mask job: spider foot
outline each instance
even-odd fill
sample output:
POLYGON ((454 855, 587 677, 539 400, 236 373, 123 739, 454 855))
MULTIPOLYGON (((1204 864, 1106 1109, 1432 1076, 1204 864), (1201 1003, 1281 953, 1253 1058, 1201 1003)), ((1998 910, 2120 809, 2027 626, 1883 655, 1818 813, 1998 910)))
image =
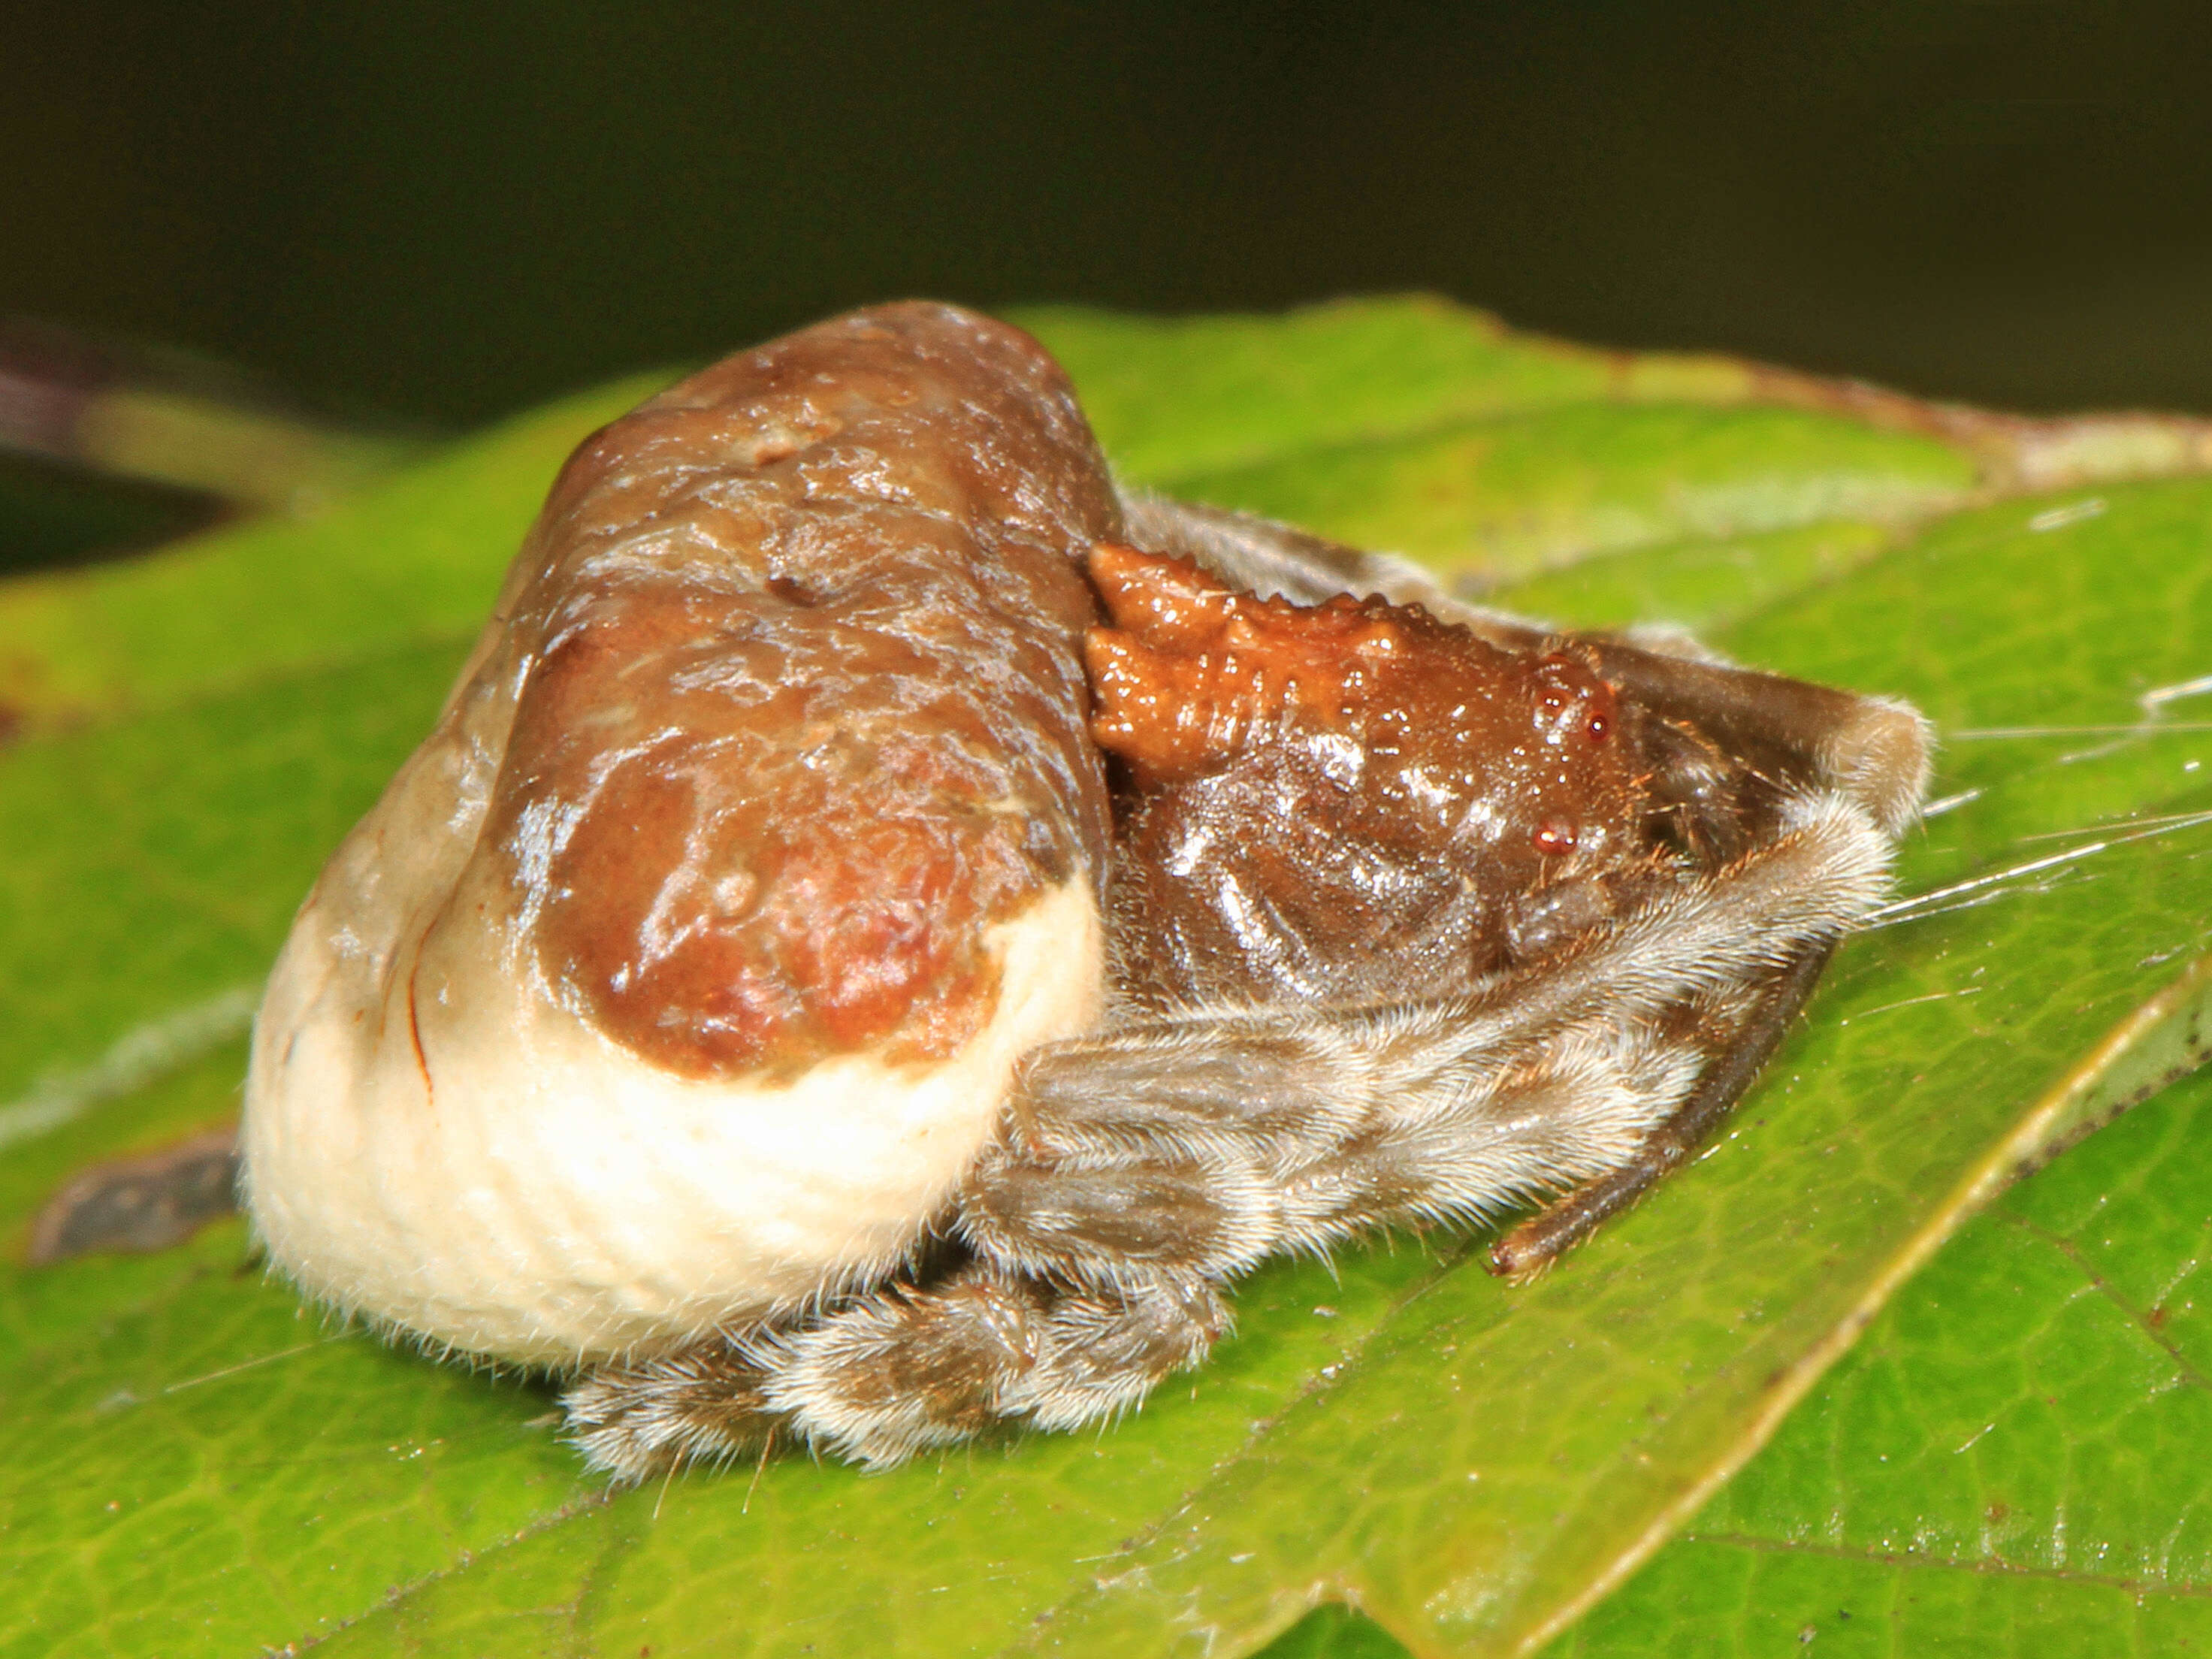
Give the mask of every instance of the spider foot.
POLYGON ((1228 1304, 1211 1282, 1195 1279, 1164 1280, 1135 1291, 1115 1288, 1062 1294, 1052 1304, 1045 1359, 1010 1391, 1006 1405, 1047 1429, 1063 1430, 1116 1417, 1137 1406, 1155 1386, 1172 1372, 1196 1365, 1233 1323, 1228 1304))
POLYGON ((1060 1431, 1115 1417, 1136 1406, 1169 1373, 1199 1363, 1231 1322, 1227 1305, 1211 1282, 1173 1278, 1133 1286, 1059 1289, 975 1264, 927 1289, 894 1285, 860 1298, 817 1323, 795 1331, 769 1330, 640 1364, 605 1369, 577 1384, 562 1397, 571 1437, 592 1466, 633 1482, 693 1462, 725 1462, 766 1448, 780 1432, 878 1469, 895 1466, 924 1449, 961 1443, 1010 1419, 1060 1431))
POLYGON ((740 1346, 724 1341, 641 1364, 603 1368, 566 1390, 561 1398, 569 1439, 582 1451, 589 1466, 633 1484, 690 1463, 721 1463, 763 1449, 773 1440, 781 1421, 765 1397, 767 1373, 757 1355, 740 1346))
POLYGON ((1005 1415, 1006 1397, 1038 1364, 1048 1345, 1045 1290, 1029 1281, 1006 1279, 971 1266, 934 1289, 915 1290, 895 1286, 862 1299, 823 1322, 787 1339, 767 1392, 771 1404, 788 1415, 800 1437, 872 1468, 892 1467, 921 1450, 966 1440, 1005 1415))

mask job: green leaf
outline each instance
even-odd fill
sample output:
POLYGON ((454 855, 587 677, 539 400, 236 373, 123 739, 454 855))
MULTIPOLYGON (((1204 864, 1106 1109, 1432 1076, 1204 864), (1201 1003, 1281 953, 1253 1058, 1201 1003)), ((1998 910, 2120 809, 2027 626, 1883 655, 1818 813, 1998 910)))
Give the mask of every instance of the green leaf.
MULTIPOLYGON (((2212 805, 2186 698, 2150 696, 2206 675, 2212 487, 2181 429, 1999 423, 1711 360, 1620 358, 1522 337, 1433 301, 1383 301, 1264 319, 1155 322, 1057 311, 1029 319, 1069 364, 1128 477, 1370 537, 1563 623, 1688 619, 1747 661, 1919 701, 1944 727, 1940 814, 1905 849, 1904 890, 1948 895, 1895 911, 1844 950, 1810 1014, 1711 1155, 1534 1286, 1501 1286, 1457 1237, 1408 1237, 1255 1275, 1217 1359, 1105 1434, 991 1443, 880 1477, 792 1458, 608 1497, 556 1441, 543 1384, 432 1364, 308 1311, 253 1268, 235 1224, 161 1255, 0 1273, 0 1514, 13 1592, 0 1607, 0 1654, 89 1644, 131 1653, 230 1653, 319 1639, 335 1654, 1251 1652, 1331 1601, 1365 1610, 1298 1626, 1291 1643, 1508 1653, 1548 1638, 1632 1573, 1743 1464, 1942 1240, 2024 1168, 2201 1060, 2212 805), (2019 497, 2021 479, 2102 474, 2095 490, 2019 497)), ((426 727, 534 501, 566 447, 639 389, 550 410, 380 486, 308 526, 254 526, 104 569, 0 587, 0 668, 30 735, 0 757, 0 1214, 16 1226, 70 1170, 224 1115, 238 1076, 241 1012, 318 864, 426 727)), ((2057 1419, 2037 1490, 2090 1438, 2057 1419)), ((1730 1525, 1791 1536, 1783 1498, 1730 1525)))
POLYGON ((1808 1638, 1821 1655, 1927 1653, 1974 1631, 1977 1654, 2181 1653, 2212 1645, 2212 1353, 2203 1296, 2209 1233, 2204 1150, 2212 1135, 2212 1076, 2178 1086, 2014 1191, 1969 1225, 1880 1318, 1760 1456, 1628 1586, 1557 1648, 1557 1656, 1776 1653, 1808 1638))

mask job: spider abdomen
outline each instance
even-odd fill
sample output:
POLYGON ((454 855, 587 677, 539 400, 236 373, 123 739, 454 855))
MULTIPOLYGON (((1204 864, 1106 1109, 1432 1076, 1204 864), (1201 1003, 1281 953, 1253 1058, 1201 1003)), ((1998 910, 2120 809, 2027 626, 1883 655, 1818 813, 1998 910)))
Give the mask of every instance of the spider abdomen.
POLYGON ((1095 607, 1076 560, 1120 521, 1103 465, 1061 373, 1024 334, 951 307, 904 305, 842 318, 698 374, 586 442, 563 471, 441 724, 336 856, 296 921, 258 1023, 244 1141, 252 1207, 273 1261, 313 1292, 435 1343, 519 1358, 564 1361, 662 1348, 883 1274, 906 1255, 993 1131, 1008 1076, 1024 1049, 1088 1028, 1101 1008, 1108 804, 1076 644, 1095 607))

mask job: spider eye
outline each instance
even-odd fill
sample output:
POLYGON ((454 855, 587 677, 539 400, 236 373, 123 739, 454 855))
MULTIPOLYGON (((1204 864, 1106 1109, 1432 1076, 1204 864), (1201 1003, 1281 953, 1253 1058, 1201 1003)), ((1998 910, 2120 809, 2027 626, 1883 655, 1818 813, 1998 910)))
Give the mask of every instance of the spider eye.
POLYGON ((1602 714, 1596 714, 1589 718, 1585 727, 1586 735, 1593 742, 1603 741, 1610 733, 1611 723, 1607 716, 1602 714))
POLYGON ((1563 820, 1553 819, 1540 824, 1532 831, 1532 841, 1540 853, 1555 857, 1575 851, 1578 839, 1574 825, 1563 820))

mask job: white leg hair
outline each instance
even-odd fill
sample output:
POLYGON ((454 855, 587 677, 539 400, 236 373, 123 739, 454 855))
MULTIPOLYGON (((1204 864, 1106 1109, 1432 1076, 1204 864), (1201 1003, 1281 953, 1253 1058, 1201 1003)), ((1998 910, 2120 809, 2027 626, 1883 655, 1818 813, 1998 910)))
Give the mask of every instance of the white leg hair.
POLYGON ((1744 992, 1811 945, 1829 942, 1877 898, 1886 882, 1890 844, 1861 806, 1826 791, 1790 803, 1788 831, 1732 865, 1657 898, 1558 959, 1497 976, 1465 995, 1407 1006, 1194 1011, 1043 1049, 1023 1069, 1006 1132, 984 1157, 964 1191, 957 1230, 980 1255, 1015 1271, 1068 1282, 1118 1285, 1164 1273, 1231 1278, 1276 1252, 1316 1249, 1378 1223, 1484 1217, 1620 1168, 1686 1097, 1713 1056, 1682 1035, 1668 1015, 1744 992))
POLYGON ((1026 1419, 1045 1429, 1069 1429, 1130 1410, 1167 1374, 1199 1362, 1231 1322, 1218 1289, 1203 1279, 1160 1279, 1140 1291, 1053 1291, 1042 1285, 972 1265, 929 1290, 889 1288, 867 1295, 805 1330, 768 1334, 594 1375, 563 1395, 572 1437, 593 1466, 633 1481, 678 1463, 726 1462, 763 1449, 778 1433, 875 1468, 892 1467, 923 1449, 961 1442, 1002 1419, 1026 1419))
POLYGON ((594 1375, 565 1396, 572 1433, 593 1465, 635 1480, 676 1462, 741 1456, 780 1433, 880 1468, 1012 1418, 1065 1430, 1130 1410, 1167 1374, 1198 1361, 1230 1322, 1217 1286, 1276 1253, 1316 1249, 1381 1224, 1477 1218, 1625 1167, 1691 1094, 1714 1054, 1692 1034, 1736 1017, 1729 999, 1837 936, 1882 892, 1891 844, 1864 807, 1832 791, 1812 791, 1787 804, 1784 832, 1728 867, 1683 883, 1553 960, 1478 984, 1468 994, 1408 1006, 1187 1011, 1043 1049, 1024 1068, 1006 1132, 967 1183, 956 1227, 977 1259, 928 1288, 894 1285, 861 1295, 805 1326, 743 1334, 723 1345, 594 1375))

